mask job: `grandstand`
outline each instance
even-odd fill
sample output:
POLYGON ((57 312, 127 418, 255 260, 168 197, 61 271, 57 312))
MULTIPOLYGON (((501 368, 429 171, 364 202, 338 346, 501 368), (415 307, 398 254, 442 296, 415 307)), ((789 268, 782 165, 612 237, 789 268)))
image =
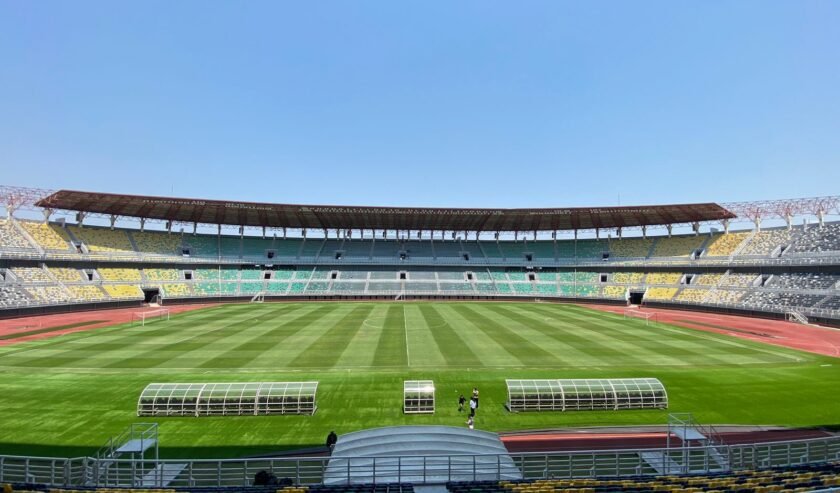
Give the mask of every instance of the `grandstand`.
MULTIPOLYGON (((21 369, 60 367, 85 372, 83 362, 112 371, 143 369, 160 373, 191 371, 191 377, 216 372, 314 371, 334 393, 350 368, 409 368, 408 358, 429 357, 409 349, 411 338, 458 353, 441 355, 438 364, 482 369, 473 374, 514 371, 517 382, 535 377, 508 359, 536 366, 539 378, 556 378, 550 369, 607 365, 631 357, 672 367, 669 379, 679 381, 683 365, 693 368, 730 357, 732 348, 712 338, 680 345, 680 334, 662 343, 668 349, 659 352, 646 347, 666 336, 622 318, 620 335, 607 335, 613 319, 597 314, 585 336, 567 330, 585 316, 573 305, 560 321, 546 304, 457 303, 438 311, 426 305, 331 303, 246 304, 274 300, 487 300, 557 301, 697 309, 780 318, 795 315, 826 323, 840 324, 840 223, 821 220, 838 212, 836 200, 814 215, 818 223, 759 225, 755 205, 702 204, 634 209, 445 210, 350 208, 256 204, 240 209, 233 203, 109 195, 62 191, 43 193, 0 223, 0 316, 127 306, 136 316, 150 302, 175 305, 213 301, 238 301, 230 315, 200 314, 191 335, 182 335, 179 323, 153 321, 124 336, 135 348, 103 339, 85 348, 81 337, 63 352, 10 353, 21 369), (479 338, 492 356, 487 362, 461 340, 479 338), (618 340, 643 352, 599 346, 618 340), (146 337, 172 337, 163 343, 143 343, 146 337), (137 352, 130 363, 122 363, 121 353, 137 352), (321 320, 311 335, 300 329, 321 320), (749 227, 733 227, 740 218, 750 221, 749 227), (324 352, 333 346, 343 349, 338 356, 324 352), (343 372, 321 372, 333 365, 343 372), (567 367, 551 366, 560 358, 567 367), (271 351, 286 350, 279 359, 271 351), (474 305, 489 305, 484 313, 474 305)), ((779 484, 800 488, 833 483, 833 469, 805 469, 802 457, 820 465, 829 459, 826 449, 839 446, 833 440, 791 455, 787 463, 732 465, 714 448, 703 452, 703 476, 691 477, 692 467, 672 474, 677 452, 634 451, 609 457, 567 455, 570 471, 542 467, 535 473, 522 455, 486 482, 449 482, 451 492, 541 493, 569 487, 587 491, 609 491, 615 486, 663 491, 779 484), (609 472, 571 469, 590 460, 609 465, 609 472)), ((155 481, 192 487, 243 484, 256 472, 251 463, 213 461, 215 477, 200 461, 155 464, 155 481)), ((241 391, 237 408, 228 412, 184 395, 151 414, 165 420, 169 415, 260 414, 258 397, 241 391)), ((60 469, 88 479, 73 486, 127 486, 84 467, 125 468, 115 459, 90 458, 60 465, 60 469)), ((324 482, 340 468, 316 459, 319 475, 294 477, 295 484, 324 482)), ((748 361, 779 365, 788 354, 757 351, 743 357, 748 361)), ((452 371, 431 375, 450 391, 452 371)), ((391 390, 378 387, 360 399, 374 398, 391 390)), ((601 393, 588 396, 595 409, 603 405, 601 393)), ((684 383, 673 402, 686 406, 684 383)), ((144 475, 132 473, 133 486, 144 486, 144 475)), ((777 204, 759 214, 767 221, 771 211, 784 209, 777 204)), ((523 393, 523 400, 542 399, 542 393, 523 393)), ((0 470, 14 466, 14 461, 1 460, 0 470)), ((288 459, 299 471, 301 459, 288 459)), ((616 363, 623 376, 631 371, 616 363)))
MULTIPOLYGON (((835 308, 840 272, 840 225, 831 223, 729 231, 729 225, 738 215, 725 208, 706 204, 694 208, 695 217, 688 217, 683 207, 652 209, 648 220, 632 214, 615 219, 619 211, 605 210, 594 233, 625 225, 607 238, 557 238, 556 231, 576 227, 575 236, 593 226, 595 219, 576 209, 561 217, 540 211, 530 217, 555 230, 550 240, 523 233, 536 224, 524 224, 516 213, 491 215, 476 234, 467 233, 478 226, 473 211, 451 210, 449 215, 424 217, 422 210, 384 218, 374 209, 359 208, 353 215, 329 217, 332 222, 321 237, 288 237, 287 229, 318 229, 326 216, 313 216, 296 206, 268 205, 287 215, 294 209, 295 221, 263 225, 264 217, 227 210, 224 203, 209 202, 202 210, 188 204, 176 212, 203 218, 207 213, 241 227, 283 227, 282 233, 230 236, 216 224, 219 234, 191 233, 40 221, 13 216, 0 222, 0 249, 8 260, 3 270, 3 304, 21 310, 38 306, 143 299, 141 288, 158 289, 165 299, 248 298, 263 292, 270 297, 396 297, 400 296, 542 298, 624 301, 630 291, 644 293, 643 302, 694 305, 780 314, 794 308, 827 320, 840 318, 835 308), (361 224, 411 231, 414 222, 447 220, 429 231, 389 239, 357 227, 361 224), (632 236, 634 220, 637 227, 666 224, 669 235, 632 236), (518 239, 479 238, 480 231, 525 229, 518 239), (693 234, 670 234, 674 222, 693 225, 693 234), (724 222, 728 231, 703 233, 699 225, 724 222), (465 232, 458 235, 434 234, 434 228, 465 232), (329 229, 338 224, 347 229, 335 230, 332 238, 329 229)), ((86 201, 84 192, 43 193, 31 198, 31 206, 95 215, 129 217, 136 214, 125 209, 136 197, 106 195, 106 200, 86 201)), ((156 198, 141 198, 151 204, 139 219, 176 221, 184 219, 168 207, 154 205, 156 198)), ((728 206, 754 222, 755 203, 728 206)), ((821 201, 820 218, 836 209, 836 198, 821 201)))

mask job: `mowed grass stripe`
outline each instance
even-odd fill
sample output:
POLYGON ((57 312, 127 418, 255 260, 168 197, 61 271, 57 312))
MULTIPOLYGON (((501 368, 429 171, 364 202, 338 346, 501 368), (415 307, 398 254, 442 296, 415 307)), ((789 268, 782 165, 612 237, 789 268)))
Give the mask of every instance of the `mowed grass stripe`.
POLYGON ((535 310, 546 315, 553 315, 553 324, 563 324, 565 319, 570 319, 579 323, 581 334, 596 344, 605 359, 607 358, 612 366, 654 364, 663 365, 716 364, 719 362, 686 346, 691 345, 670 336, 656 335, 652 333, 637 321, 606 320, 595 317, 583 317, 570 310, 563 310, 561 319, 557 318, 556 307, 536 307, 535 310))
POLYGON ((355 336, 370 313, 375 307, 371 304, 355 306, 348 314, 343 317, 326 332, 319 337, 308 347, 292 360, 289 366, 305 368, 331 368, 336 364, 349 343, 355 336))
POLYGON ((780 362, 778 355, 770 353, 768 358, 767 351, 757 347, 753 348, 734 340, 730 341, 716 337, 709 340, 698 341, 698 335, 684 329, 671 327, 664 324, 658 325, 646 325, 642 321, 633 319, 627 320, 621 316, 575 306, 569 306, 566 315, 581 320, 591 320, 593 325, 612 326, 616 335, 627 333, 627 336, 622 335, 625 344, 634 347, 635 351, 646 350, 653 351, 656 359, 643 359, 640 363, 670 359, 673 364, 715 365, 769 363, 780 362))
POLYGON ((230 319, 231 314, 246 311, 242 309, 222 315, 214 313, 206 314, 201 317, 181 318, 151 329, 146 329, 142 327, 122 326, 107 334, 90 335, 84 340, 91 344, 66 344, 72 340, 67 340, 50 345, 49 349, 41 348, 31 353, 34 357, 16 361, 14 365, 26 367, 50 367, 73 366, 77 363, 90 357, 122 349, 129 350, 133 347, 133 343, 156 337, 171 338, 172 334, 180 329, 187 333, 202 328, 201 322, 207 319, 218 318, 224 320, 230 319), (69 349, 54 348, 62 345, 70 346, 69 349))
POLYGON ((483 332, 501 346, 524 365, 551 365, 556 364, 557 360, 552 354, 482 313, 486 309, 467 305, 455 305, 454 309, 470 323, 483 332))
POLYGON ((178 359, 189 359, 189 352, 196 351, 213 345, 225 338, 246 330, 252 326, 255 320, 270 314, 287 310, 289 306, 279 306, 272 309, 259 307, 242 313, 246 318, 237 318, 232 321, 211 329, 212 325, 199 326, 198 332, 192 332, 187 337, 183 337, 162 347, 141 352, 113 362, 105 366, 109 368, 149 368, 162 365, 170 361, 178 359))
POLYGON ((600 345, 593 345, 591 340, 581 335, 578 326, 570 323, 561 328, 546 322, 537 314, 527 311, 519 311, 518 307, 509 305, 488 305, 488 309, 518 325, 526 327, 536 331, 562 345, 561 354, 554 353, 558 363, 575 365, 580 364, 603 364, 608 363, 600 358, 603 356, 600 345))
POLYGON ((437 346, 447 365, 452 366, 484 366, 480 359, 464 341, 435 307, 431 305, 424 304, 419 306, 420 313, 437 346))
POLYGON ((630 323, 639 328, 639 337, 651 337, 658 341, 667 340, 663 336, 665 331, 670 334, 669 338, 684 341, 685 345, 690 346, 690 352, 712 360, 710 363, 730 364, 735 363, 771 363, 786 360, 799 359, 783 349, 778 349, 759 343, 755 343, 720 334, 700 331, 664 324, 644 325, 644 322, 637 320, 625 320, 619 315, 571 305, 571 311, 582 317, 613 321, 625 325, 630 323), (733 361, 733 356, 737 357, 741 361, 733 361))
POLYGON ((373 361, 373 366, 405 366, 409 363, 406 358, 406 342, 404 312, 404 306, 393 305, 388 307, 384 322, 379 339, 374 352, 373 361))
POLYGON ((214 357, 199 365, 199 368, 239 368, 247 365, 262 355, 276 350, 284 341, 304 328, 316 323, 339 307, 335 305, 322 305, 299 315, 296 310, 292 310, 282 315, 293 314, 297 316, 272 327, 269 326, 267 331, 263 330, 221 354, 214 357))

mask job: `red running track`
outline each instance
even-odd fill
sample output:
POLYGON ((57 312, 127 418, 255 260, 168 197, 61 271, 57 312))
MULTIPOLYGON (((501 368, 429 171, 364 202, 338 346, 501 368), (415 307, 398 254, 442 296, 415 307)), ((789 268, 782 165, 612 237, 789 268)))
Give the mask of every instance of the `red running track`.
MULTIPOLYGON (((22 337, 0 340, 0 346, 8 345, 28 341, 54 337, 70 333, 83 331, 131 321, 133 313, 144 311, 153 311, 157 308, 133 307, 129 308, 85 311, 34 316, 0 320, 0 337, 17 333, 22 337), (71 328, 37 334, 25 335, 25 332, 88 322, 97 321, 97 323, 71 328)), ((202 304, 178 305, 165 307, 173 314, 214 306, 214 304, 202 304)))
MULTIPOLYGON (((658 321, 687 328, 729 335, 758 342, 800 350, 828 356, 840 357, 840 330, 801 324, 791 322, 732 315, 659 308, 639 307, 639 311, 656 313, 658 321)), ((578 305, 587 308, 622 314, 626 307, 611 305, 578 305)))

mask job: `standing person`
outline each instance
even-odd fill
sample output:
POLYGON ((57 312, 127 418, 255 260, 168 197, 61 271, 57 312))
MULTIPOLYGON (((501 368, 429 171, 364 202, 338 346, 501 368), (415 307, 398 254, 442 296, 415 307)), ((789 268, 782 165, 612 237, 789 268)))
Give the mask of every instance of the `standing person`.
POLYGON ((476 386, 473 389, 473 393, 472 398, 475 402, 475 406, 477 409, 479 402, 479 391, 476 386))
POLYGON ((473 416, 470 416, 467 421, 466 424, 467 424, 469 429, 472 430, 474 429, 474 420, 473 416))
POLYGON ((330 453, 331 454, 337 442, 337 436, 335 432, 336 431, 331 431, 328 436, 326 440, 326 445, 329 449, 330 453))
POLYGON ((458 408, 459 413, 462 412, 463 412, 465 403, 466 403, 466 400, 463 394, 462 393, 459 397, 458 402, 459 407, 458 408))
POLYGON ((470 402, 470 415, 469 415, 471 422, 475 416, 478 403, 476 399, 471 397, 470 402))

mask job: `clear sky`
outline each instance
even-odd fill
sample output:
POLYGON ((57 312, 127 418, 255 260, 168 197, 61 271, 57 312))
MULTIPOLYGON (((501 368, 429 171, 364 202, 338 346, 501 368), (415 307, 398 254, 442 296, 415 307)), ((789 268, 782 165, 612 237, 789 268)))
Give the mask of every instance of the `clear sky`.
POLYGON ((40 187, 276 202, 367 205, 516 207, 611 205, 636 204, 701 201, 732 201, 839 194, 840 171, 840 1, 593 1, 460 2, 400 1, 298 2, 144 1, 0 1, 0 184, 40 187))

